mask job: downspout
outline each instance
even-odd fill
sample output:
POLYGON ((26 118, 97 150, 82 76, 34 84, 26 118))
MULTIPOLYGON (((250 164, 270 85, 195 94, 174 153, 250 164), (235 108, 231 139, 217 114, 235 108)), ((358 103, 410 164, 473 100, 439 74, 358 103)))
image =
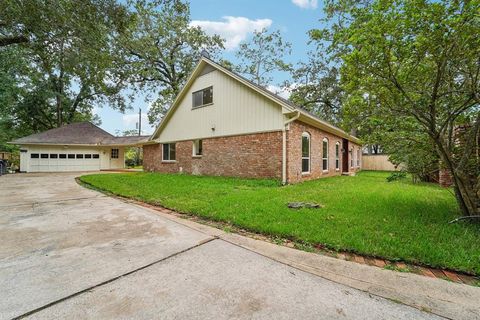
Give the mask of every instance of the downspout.
POLYGON ((290 123, 296 120, 300 117, 300 111, 296 111, 296 115, 284 122, 284 124, 282 132, 282 178, 282 184, 285 185, 287 184, 287 143, 286 139, 287 129, 290 123))

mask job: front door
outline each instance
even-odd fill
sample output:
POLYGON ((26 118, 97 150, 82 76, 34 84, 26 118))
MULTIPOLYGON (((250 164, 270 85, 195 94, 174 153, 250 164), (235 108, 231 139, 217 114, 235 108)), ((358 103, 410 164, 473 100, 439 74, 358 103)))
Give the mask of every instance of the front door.
POLYGON ((348 173, 349 171, 349 166, 348 168, 349 160, 348 158, 349 152, 348 153, 349 148, 348 141, 347 139, 343 139, 342 154, 342 172, 344 172, 348 173))

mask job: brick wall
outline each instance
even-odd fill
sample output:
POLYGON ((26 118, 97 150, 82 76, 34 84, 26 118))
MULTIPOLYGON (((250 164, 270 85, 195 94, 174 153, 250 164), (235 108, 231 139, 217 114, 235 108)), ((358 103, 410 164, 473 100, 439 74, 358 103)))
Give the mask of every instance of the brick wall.
POLYGON ((193 157, 193 141, 182 141, 176 143, 176 162, 162 162, 162 144, 148 145, 144 145, 144 169, 147 171, 154 171, 170 173, 181 172, 191 174, 231 176, 261 178, 274 178, 281 179, 282 165, 282 131, 274 132, 204 139, 202 143, 203 154, 202 157, 193 157))
POLYGON ((441 164, 438 175, 439 175, 438 179, 440 186, 445 187, 449 187, 453 185, 453 178, 451 173, 448 169, 444 168, 441 164))
MULTIPOLYGON (((302 122, 296 121, 290 124, 290 128, 287 132, 287 178, 289 183, 294 183, 314 179, 342 174, 342 163, 343 156, 342 151, 342 138, 326 132, 302 122), (301 156, 302 140, 302 135, 305 131, 310 134, 310 173, 306 174, 302 174, 301 156), (329 155, 328 158, 328 170, 324 171, 322 167, 323 138, 328 138, 329 155), (340 170, 335 170, 335 146, 338 141, 340 144, 340 170)), ((350 159, 349 157, 348 170, 351 173, 360 170, 361 164, 361 151, 360 153, 360 167, 355 161, 353 169, 350 166, 350 159)), ((353 149, 353 155, 355 155, 355 159, 360 146, 349 141, 349 148, 353 149)))

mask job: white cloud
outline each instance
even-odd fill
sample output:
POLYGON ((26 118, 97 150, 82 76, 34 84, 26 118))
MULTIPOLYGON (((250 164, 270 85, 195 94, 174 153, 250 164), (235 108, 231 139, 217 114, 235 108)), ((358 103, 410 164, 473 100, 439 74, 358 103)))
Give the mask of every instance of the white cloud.
POLYGON ((211 35, 216 34, 220 36, 226 40, 225 47, 228 50, 232 50, 238 47, 239 43, 247 38, 247 35, 255 31, 259 31, 264 28, 268 28, 272 23, 272 19, 261 19, 251 20, 245 17, 222 16, 223 21, 195 20, 190 23, 193 26, 200 26, 206 33, 211 35))
POLYGON ((318 1, 316 0, 292 0, 292 3, 299 7, 303 9, 316 9, 318 5, 318 1))
POLYGON ((268 90, 276 94, 285 99, 287 99, 289 98, 291 94, 291 90, 296 86, 294 85, 293 85, 289 87, 281 87, 273 85, 269 85, 265 88, 268 90))

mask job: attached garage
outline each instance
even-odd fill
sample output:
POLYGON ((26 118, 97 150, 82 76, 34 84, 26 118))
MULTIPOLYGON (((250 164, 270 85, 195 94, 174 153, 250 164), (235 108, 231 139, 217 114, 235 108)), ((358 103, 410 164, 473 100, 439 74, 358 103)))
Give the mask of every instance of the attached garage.
POLYGON ((54 172, 77 171, 92 171, 116 169, 124 168, 124 151, 126 147, 135 146, 141 146, 142 142, 149 137, 147 136, 116 137, 96 126, 88 122, 81 122, 68 125, 37 134, 26 137, 14 141, 11 143, 20 145, 20 171, 25 172, 54 172))

